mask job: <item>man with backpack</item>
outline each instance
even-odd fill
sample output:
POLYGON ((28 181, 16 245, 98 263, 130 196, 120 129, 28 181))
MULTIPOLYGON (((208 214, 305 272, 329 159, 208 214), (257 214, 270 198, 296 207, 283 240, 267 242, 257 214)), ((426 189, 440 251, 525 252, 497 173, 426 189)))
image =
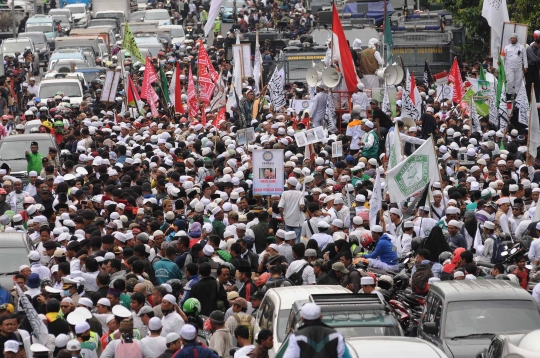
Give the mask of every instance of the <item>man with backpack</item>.
POLYGON ((316 284, 316 279, 313 268, 304 258, 305 252, 305 245, 301 243, 293 245, 292 249, 295 260, 290 264, 285 275, 294 285, 312 285, 316 284))
POLYGON ((271 266, 269 270, 270 276, 263 289, 264 292, 272 288, 283 287, 289 287, 295 285, 288 279, 283 277, 283 265, 275 265, 271 266))
POLYGON ((427 259, 431 254, 429 250, 425 249, 419 249, 417 253, 416 258, 415 264, 412 269, 411 279, 412 287, 413 292, 417 294, 424 295, 428 293, 429 287, 428 282, 431 277, 439 277, 441 273, 443 268, 441 264, 437 262, 432 262, 427 259))
MULTIPOLYGON (((225 328, 227 328, 231 334, 231 335, 235 335, 235 331, 237 327, 242 326, 246 326, 249 331, 249 341, 253 343, 253 328, 255 324, 255 318, 251 315, 247 313, 248 304, 246 300, 238 296, 234 301, 232 309, 233 309, 233 315, 228 318, 225 323, 225 328)), ((236 342, 233 342, 233 346, 236 346, 236 342)))

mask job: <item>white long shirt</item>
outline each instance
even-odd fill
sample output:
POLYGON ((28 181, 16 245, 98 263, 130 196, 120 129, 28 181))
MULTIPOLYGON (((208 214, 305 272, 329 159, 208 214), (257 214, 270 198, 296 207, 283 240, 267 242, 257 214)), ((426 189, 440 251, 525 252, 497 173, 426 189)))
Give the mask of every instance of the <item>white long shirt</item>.
POLYGON ((528 253, 528 257, 531 263, 534 263, 534 260, 539 259, 540 259, 540 239, 537 239, 533 240, 530 246, 529 252, 528 253))
POLYGON ((295 190, 290 190, 283 192, 278 207, 283 209, 283 217, 286 225, 294 227, 301 227, 301 226, 305 219, 304 213, 300 210, 300 206, 305 204, 304 199, 304 195, 301 191, 295 190))
POLYGON ((515 69, 528 68, 528 64, 527 60, 526 51, 523 45, 517 43, 515 44, 509 44, 505 46, 504 51, 505 52, 504 63, 505 69, 515 69))
POLYGON ((302 285, 312 285, 316 283, 316 277, 314 273, 313 267, 310 266, 306 260, 302 259, 300 260, 296 260, 291 263, 288 268, 285 275, 286 278, 289 278, 292 274, 300 271, 304 265, 308 265, 304 269, 302 273, 302 277, 303 281, 302 285))
POLYGON ((173 332, 177 333, 181 331, 181 329, 185 323, 181 316, 176 312, 172 312, 162 318, 162 326, 163 326, 161 334, 162 337, 166 337, 168 333, 173 333, 173 332))

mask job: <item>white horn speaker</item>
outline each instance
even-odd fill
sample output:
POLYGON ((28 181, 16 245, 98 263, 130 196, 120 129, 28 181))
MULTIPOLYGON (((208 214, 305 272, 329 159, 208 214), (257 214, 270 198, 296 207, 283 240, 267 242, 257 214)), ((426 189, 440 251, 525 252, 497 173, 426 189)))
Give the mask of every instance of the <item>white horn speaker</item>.
POLYGON ((375 75, 385 81, 387 85, 396 85, 400 83, 403 79, 403 71, 401 67, 396 65, 391 65, 384 68, 380 68, 376 70, 375 75))
POLYGON ((330 68, 325 69, 323 73, 322 74, 322 81, 324 85, 330 88, 332 88, 336 87, 339 83, 341 78, 341 74, 335 69, 330 67, 330 68))
POLYGON ((309 86, 314 87, 322 80, 322 72, 318 71, 317 68, 313 67, 308 69, 306 73, 306 82, 307 82, 309 86))

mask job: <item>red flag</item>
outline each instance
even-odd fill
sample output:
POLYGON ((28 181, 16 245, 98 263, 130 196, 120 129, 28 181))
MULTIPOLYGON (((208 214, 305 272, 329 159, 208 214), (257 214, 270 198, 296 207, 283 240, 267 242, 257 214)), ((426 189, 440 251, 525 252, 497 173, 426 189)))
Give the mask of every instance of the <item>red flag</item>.
POLYGON ((197 94, 196 92, 191 66, 189 70, 188 89, 188 98, 189 116, 193 118, 195 118, 197 114, 198 110, 198 105, 197 94))
MULTIPOLYGON (((175 88, 174 89, 174 100, 175 112, 181 113, 183 114, 185 113, 182 102, 181 97, 181 93, 182 89, 181 85, 180 76, 181 72, 179 63, 177 60, 176 65, 173 81, 174 81, 174 86, 170 86, 175 88)), ((171 88, 170 87, 170 92, 171 92, 171 88)))
POLYGON ((199 90, 200 100, 207 104, 209 104, 214 91, 215 85, 212 81, 208 73, 207 67, 200 65, 199 82, 199 90))
POLYGON ((225 120, 225 114, 226 108, 224 107, 223 106, 216 116, 212 123, 212 124, 216 129, 219 128, 220 123, 225 120))
POLYGON ((146 57, 146 61, 144 74, 141 92, 141 96, 140 97, 144 99, 147 99, 149 94, 149 89, 153 83, 157 81, 157 77, 151 62, 147 55, 146 57))
POLYGON ((464 87, 462 78, 460 70, 458 64, 457 58, 455 58, 448 77, 448 82, 452 83, 454 84, 453 88, 453 92, 452 101, 457 104, 462 98, 464 94, 464 87))
POLYGON ((410 99, 411 99, 413 104, 416 104, 415 94, 414 94, 416 86, 414 74, 414 72, 413 72, 410 77, 410 99))
POLYGON ((356 92, 356 87, 358 83, 356 72, 351 53, 343 29, 335 3, 333 4, 332 21, 332 30, 334 34, 332 41, 332 46, 334 46, 334 53, 339 53, 339 58, 340 68, 345 80, 349 92, 356 92))
POLYGON ((213 83, 217 82, 219 78, 219 74, 218 73, 213 66, 206 50, 204 47, 204 42, 203 44, 202 40, 198 40, 199 44, 200 44, 199 48, 200 48, 198 57, 200 59, 198 60, 201 67, 206 66, 211 79, 212 79, 213 83))
POLYGON ((201 125, 202 123, 203 127, 205 127, 207 123, 206 116, 205 107, 204 105, 201 109, 201 125))
POLYGON ((154 116, 158 116, 158 112, 156 104, 159 100, 159 97, 151 86, 150 86, 147 93, 148 99, 147 97, 147 102, 149 103, 151 110, 152 115, 154 116))

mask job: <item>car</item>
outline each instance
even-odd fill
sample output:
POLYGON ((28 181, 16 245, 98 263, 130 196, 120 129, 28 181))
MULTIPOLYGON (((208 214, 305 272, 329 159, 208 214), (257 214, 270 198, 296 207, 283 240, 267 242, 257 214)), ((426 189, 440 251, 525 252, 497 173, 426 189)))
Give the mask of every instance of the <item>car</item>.
POLYGON ((492 341, 489 348, 485 349, 477 354, 476 358, 510 358, 514 357, 525 358, 538 358, 540 350, 540 330, 536 330, 525 334, 512 334, 514 335, 505 334, 497 335, 492 341))
POLYGON ((74 27, 79 27, 86 28, 90 19, 90 14, 88 10, 86 5, 81 3, 82 4, 70 4, 65 6, 64 9, 68 9, 71 11, 73 19, 74 27))
POLYGON ((63 32, 66 34, 67 34, 70 32, 72 25, 67 16, 63 15, 53 15, 53 18, 55 22, 59 22, 63 32))
POLYGON ((48 69, 49 71, 53 70, 53 66, 59 61, 64 60, 77 60, 86 61, 86 57, 82 50, 78 48, 64 48, 57 50, 51 55, 48 69))
POLYGON ((105 75, 106 71, 106 68, 100 67, 89 67, 87 68, 80 68, 75 70, 76 73, 82 73, 85 79, 86 83, 90 83, 93 79, 97 79, 101 75, 105 75))
POLYGON ((56 26, 53 20, 52 16, 44 15, 34 15, 27 20, 25 27, 25 32, 43 32, 45 35, 51 46, 51 49, 54 49, 54 40, 58 35, 58 31, 56 26))
POLYGON ((48 15, 55 17, 55 15, 65 15, 68 19, 71 24, 73 24, 74 21, 73 16, 70 9, 66 7, 65 7, 61 9, 50 9, 48 13, 48 15))
POLYGON ((268 351, 269 357, 273 358, 283 342, 287 334, 286 329, 293 304, 299 300, 308 300, 311 294, 336 294, 351 293, 351 291, 343 287, 336 285, 303 285, 301 286, 282 287, 269 289, 266 293, 261 303, 256 319, 254 330, 255 336, 261 329, 271 329, 274 333, 273 337, 274 343, 273 348, 268 351))
POLYGON ((26 122, 25 125, 24 134, 29 134, 33 132, 38 130, 38 129, 41 125, 41 120, 37 119, 33 120, 31 120, 26 122))
POLYGON ((25 151, 30 151, 30 142, 38 142, 38 152, 48 157, 49 147, 56 147, 59 154, 60 152, 56 140, 51 134, 45 133, 36 133, 34 134, 23 134, 11 135, 2 139, 0 142, 0 162, 5 163, 10 166, 11 170, 10 175, 19 178, 24 181, 27 180, 28 175, 27 168, 27 162, 25 156, 25 151))
POLYGON ((226 1, 221 7, 222 22, 234 22, 233 12, 234 10, 234 6, 236 6, 236 14, 240 14, 239 13, 243 6, 246 6, 246 3, 243 1, 226 1))
POLYGON ((48 42, 46 37, 43 32, 23 32, 18 35, 19 38, 27 38, 31 39, 35 47, 35 51, 38 53, 39 59, 39 63, 41 67, 46 67, 50 57, 51 52, 50 51, 50 46, 48 42))
MULTIPOLYGON (((32 40, 29 38, 20 37, 22 38, 10 38, 6 39, 2 42, 1 49, 1 55, 3 59, 7 55, 14 56, 15 58, 15 53, 18 52, 22 54, 25 52, 26 48, 30 48, 32 53, 36 53, 36 49, 32 40)), ((34 69, 39 69, 39 56, 34 56, 34 64, 33 62, 34 69)))
POLYGON ((101 18, 97 19, 93 19, 89 21, 88 26, 89 28, 98 27, 103 27, 105 26, 112 27, 114 34, 118 34, 120 31, 118 20, 114 18, 101 18))
POLYGON ((147 10, 141 10, 137 11, 134 11, 134 12, 130 14, 130 25, 133 21, 133 23, 140 23, 144 21, 145 13, 146 15, 147 10))
POLYGON ((477 353, 483 349, 488 347, 492 338, 499 334, 508 333, 526 333, 540 328, 540 314, 536 302, 529 293, 518 285, 510 281, 502 280, 479 279, 477 280, 445 281, 433 283, 430 287, 423 310, 421 322, 418 328, 418 337, 434 344, 445 352, 448 356, 456 358, 476 357, 477 353))
POLYGON ((418 338, 406 337, 356 337, 347 339, 346 344, 351 358, 373 357, 382 358, 393 358, 397 357, 402 358, 445 358, 449 357, 445 353, 435 346, 418 338))
POLYGON ((168 29, 172 30, 171 31, 171 39, 170 43, 176 45, 180 44, 180 45, 184 44, 185 38, 185 33, 182 25, 163 25, 158 27, 168 29))
POLYGON ((163 49, 163 45, 158 39, 156 36, 149 36, 145 37, 135 37, 135 42, 136 42, 139 49, 147 49, 151 56, 157 56, 158 52, 162 50, 163 49))
POLYGON ((145 16, 143 22, 156 21, 158 21, 158 25, 166 25, 170 24, 170 16, 168 10, 162 9, 153 9, 151 10, 147 10, 145 14, 145 16))
POLYGON ((2 264, 0 271, 0 286, 4 289, 8 291, 13 287, 13 275, 18 274, 20 265, 29 263, 27 256, 29 252, 33 250, 33 245, 30 238, 26 232, 9 232, 11 233, 2 232, 0 235, 0 261, 2 264))
POLYGON ((38 97, 43 101, 54 97, 56 93, 61 92, 70 98, 70 103, 75 103, 79 104, 82 100, 83 93, 83 89, 80 81, 76 79, 70 78, 61 78, 59 79, 44 79, 41 83, 38 89, 38 97))
POLYGON ((356 337, 399 336, 403 336, 404 334, 397 319, 392 315, 387 312, 385 304, 378 295, 336 294, 313 294, 306 300, 296 301, 292 307, 286 329, 287 335, 275 356, 277 358, 282 358, 288 346, 288 341, 291 333, 297 330, 302 325, 301 312, 303 305, 308 302, 315 302, 321 307, 322 321, 325 324, 335 329, 343 335, 346 340, 356 337))

